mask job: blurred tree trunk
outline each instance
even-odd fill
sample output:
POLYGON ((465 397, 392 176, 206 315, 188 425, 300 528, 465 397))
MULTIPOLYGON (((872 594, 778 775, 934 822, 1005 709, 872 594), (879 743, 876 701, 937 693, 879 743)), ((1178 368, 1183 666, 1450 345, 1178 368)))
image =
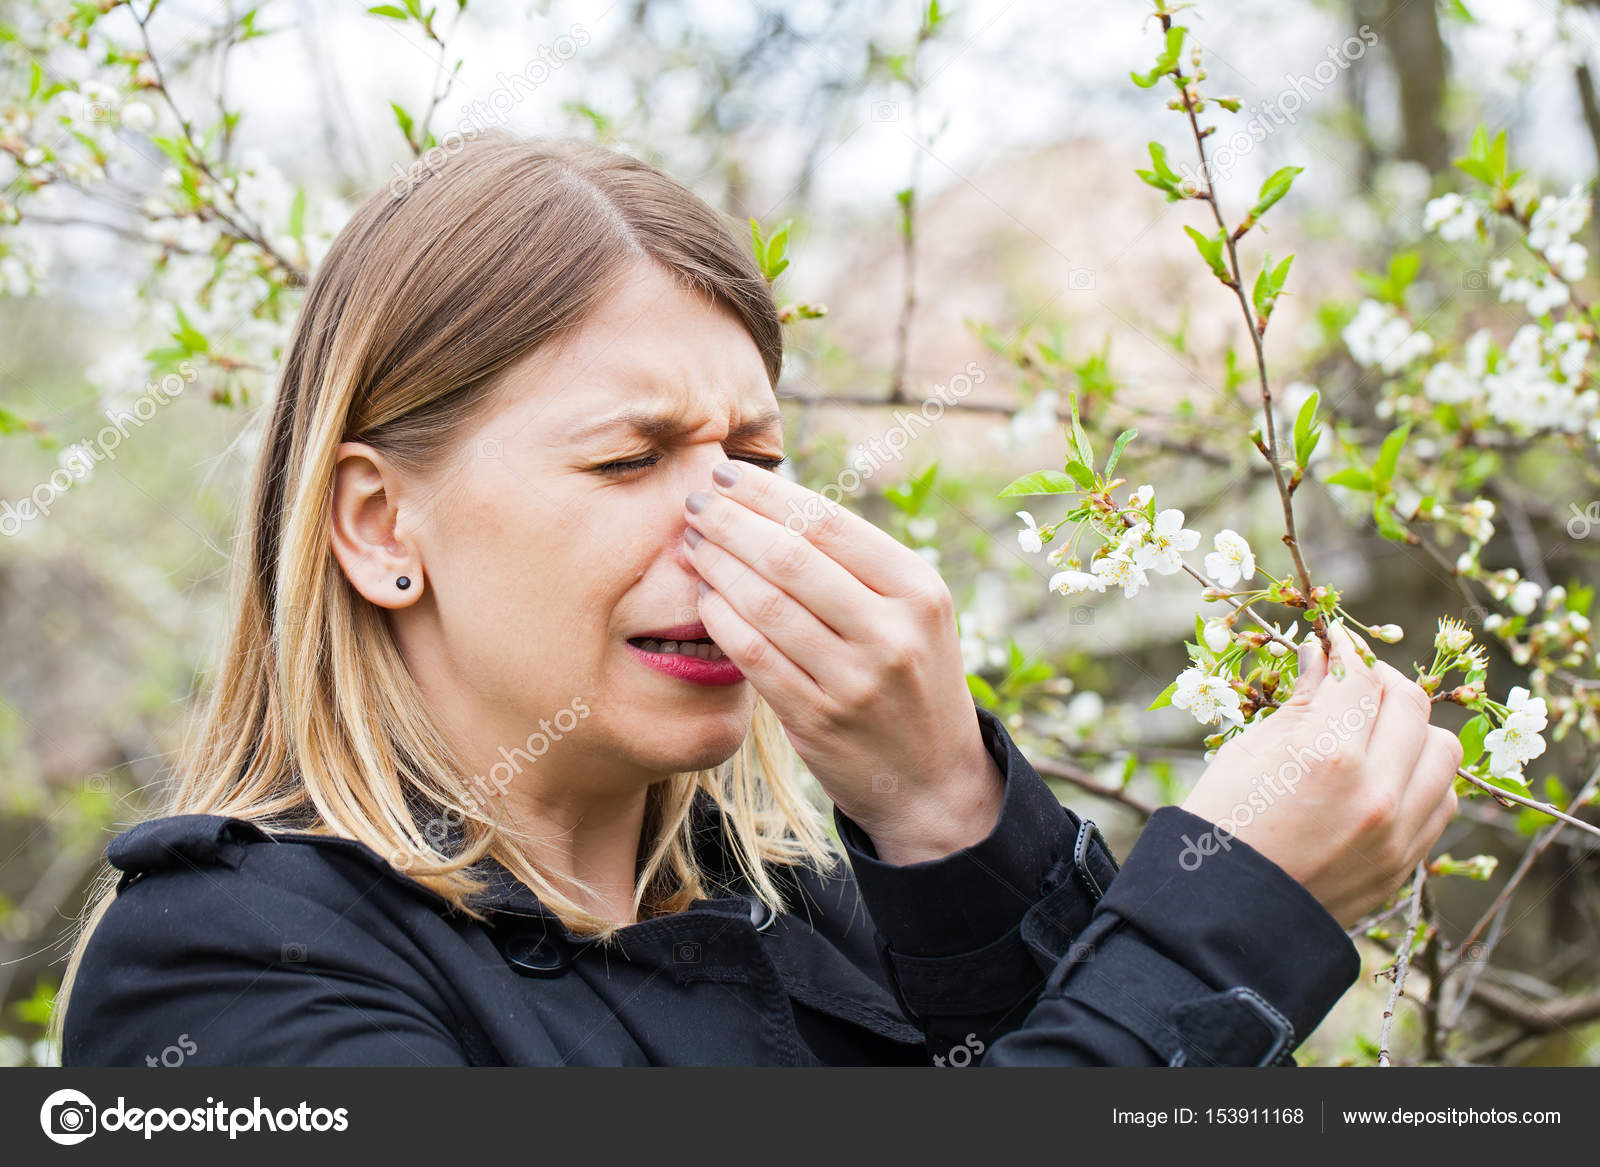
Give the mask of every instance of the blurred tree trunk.
POLYGON ((1428 0, 1381 0, 1379 35, 1385 47, 1397 87, 1401 125, 1400 157, 1423 164, 1434 174, 1446 170, 1450 163, 1448 139, 1442 125, 1441 113, 1448 76, 1448 64, 1435 4, 1428 0))

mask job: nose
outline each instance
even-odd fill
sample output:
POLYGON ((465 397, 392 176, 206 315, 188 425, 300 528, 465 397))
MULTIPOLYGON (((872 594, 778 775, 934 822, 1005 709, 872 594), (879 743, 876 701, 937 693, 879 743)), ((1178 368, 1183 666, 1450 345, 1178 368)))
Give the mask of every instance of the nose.
POLYGON ((674 521, 670 526, 674 537, 673 553, 683 570, 692 578, 698 580, 698 574, 688 556, 688 550, 683 540, 684 534, 690 527, 684 505, 687 494, 697 490, 711 493, 714 489, 712 468, 730 459, 720 441, 705 441, 683 449, 681 457, 675 460, 671 504, 675 506, 674 521))

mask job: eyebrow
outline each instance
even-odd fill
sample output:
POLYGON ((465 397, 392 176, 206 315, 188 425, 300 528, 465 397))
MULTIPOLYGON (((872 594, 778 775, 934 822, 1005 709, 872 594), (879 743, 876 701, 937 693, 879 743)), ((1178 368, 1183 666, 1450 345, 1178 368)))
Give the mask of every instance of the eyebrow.
MULTIPOLYGON (((676 436, 694 428, 684 425, 669 414, 648 412, 632 408, 626 408, 571 432, 569 438, 579 439, 620 426, 626 426, 647 437, 660 438, 676 436)), ((781 431, 782 413, 777 409, 771 409, 746 422, 730 427, 728 439, 739 440, 761 435, 776 427, 781 431)))

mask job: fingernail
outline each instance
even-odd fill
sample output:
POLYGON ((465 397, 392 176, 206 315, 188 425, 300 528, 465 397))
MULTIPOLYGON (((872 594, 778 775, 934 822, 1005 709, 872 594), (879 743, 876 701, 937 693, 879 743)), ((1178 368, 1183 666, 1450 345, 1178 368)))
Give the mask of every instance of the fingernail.
POLYGON ((724 487, 730 487, 738 481, 740 474, 740 468, 731 461, 720 464, 713 469, 712 476, 715 483, 724 487))
POLYGON ((687 495, 686 500, 686 507, 690 513, 700 513, 710 501, 710 497, 706 492, 697 490, 687 495))
POLYGON ((697 587, 698 593, 701 597, 712 590, 707 582, 703 580, 698 580, 697 587))
POLYGON ((691 548, 697 547, 703 539, 703 534, 693 527, 687 527, 683 537, 686 544, 691 548))

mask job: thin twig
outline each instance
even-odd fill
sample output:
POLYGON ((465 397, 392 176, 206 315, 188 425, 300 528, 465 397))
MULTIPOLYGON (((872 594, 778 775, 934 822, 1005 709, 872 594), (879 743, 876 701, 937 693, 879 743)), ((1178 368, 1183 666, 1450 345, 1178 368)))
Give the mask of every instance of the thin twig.
POLYGON ((1600 828, 1567 814, 1549 803, 1543 803, 1506 791, 1462 770, 1458 769, 1457 776, 1486 791, 1498 799, 1504 799, 1544 813, 1596 836, 1600 838, 1600 828))
POLYGON ((1424 886, 1427 876, 1427 865, 1424 859, 1418 863, 1414 873, 1411 907, 1407 928, 1392 971, 1393 986, 1383 1015, 1378 1062, 1379 1067, 1391 1066, 1389 1048, 1390 1031, 1397 1001, 1403 989, 1410 963, 1410 955, 1416 939, 1424 886))

